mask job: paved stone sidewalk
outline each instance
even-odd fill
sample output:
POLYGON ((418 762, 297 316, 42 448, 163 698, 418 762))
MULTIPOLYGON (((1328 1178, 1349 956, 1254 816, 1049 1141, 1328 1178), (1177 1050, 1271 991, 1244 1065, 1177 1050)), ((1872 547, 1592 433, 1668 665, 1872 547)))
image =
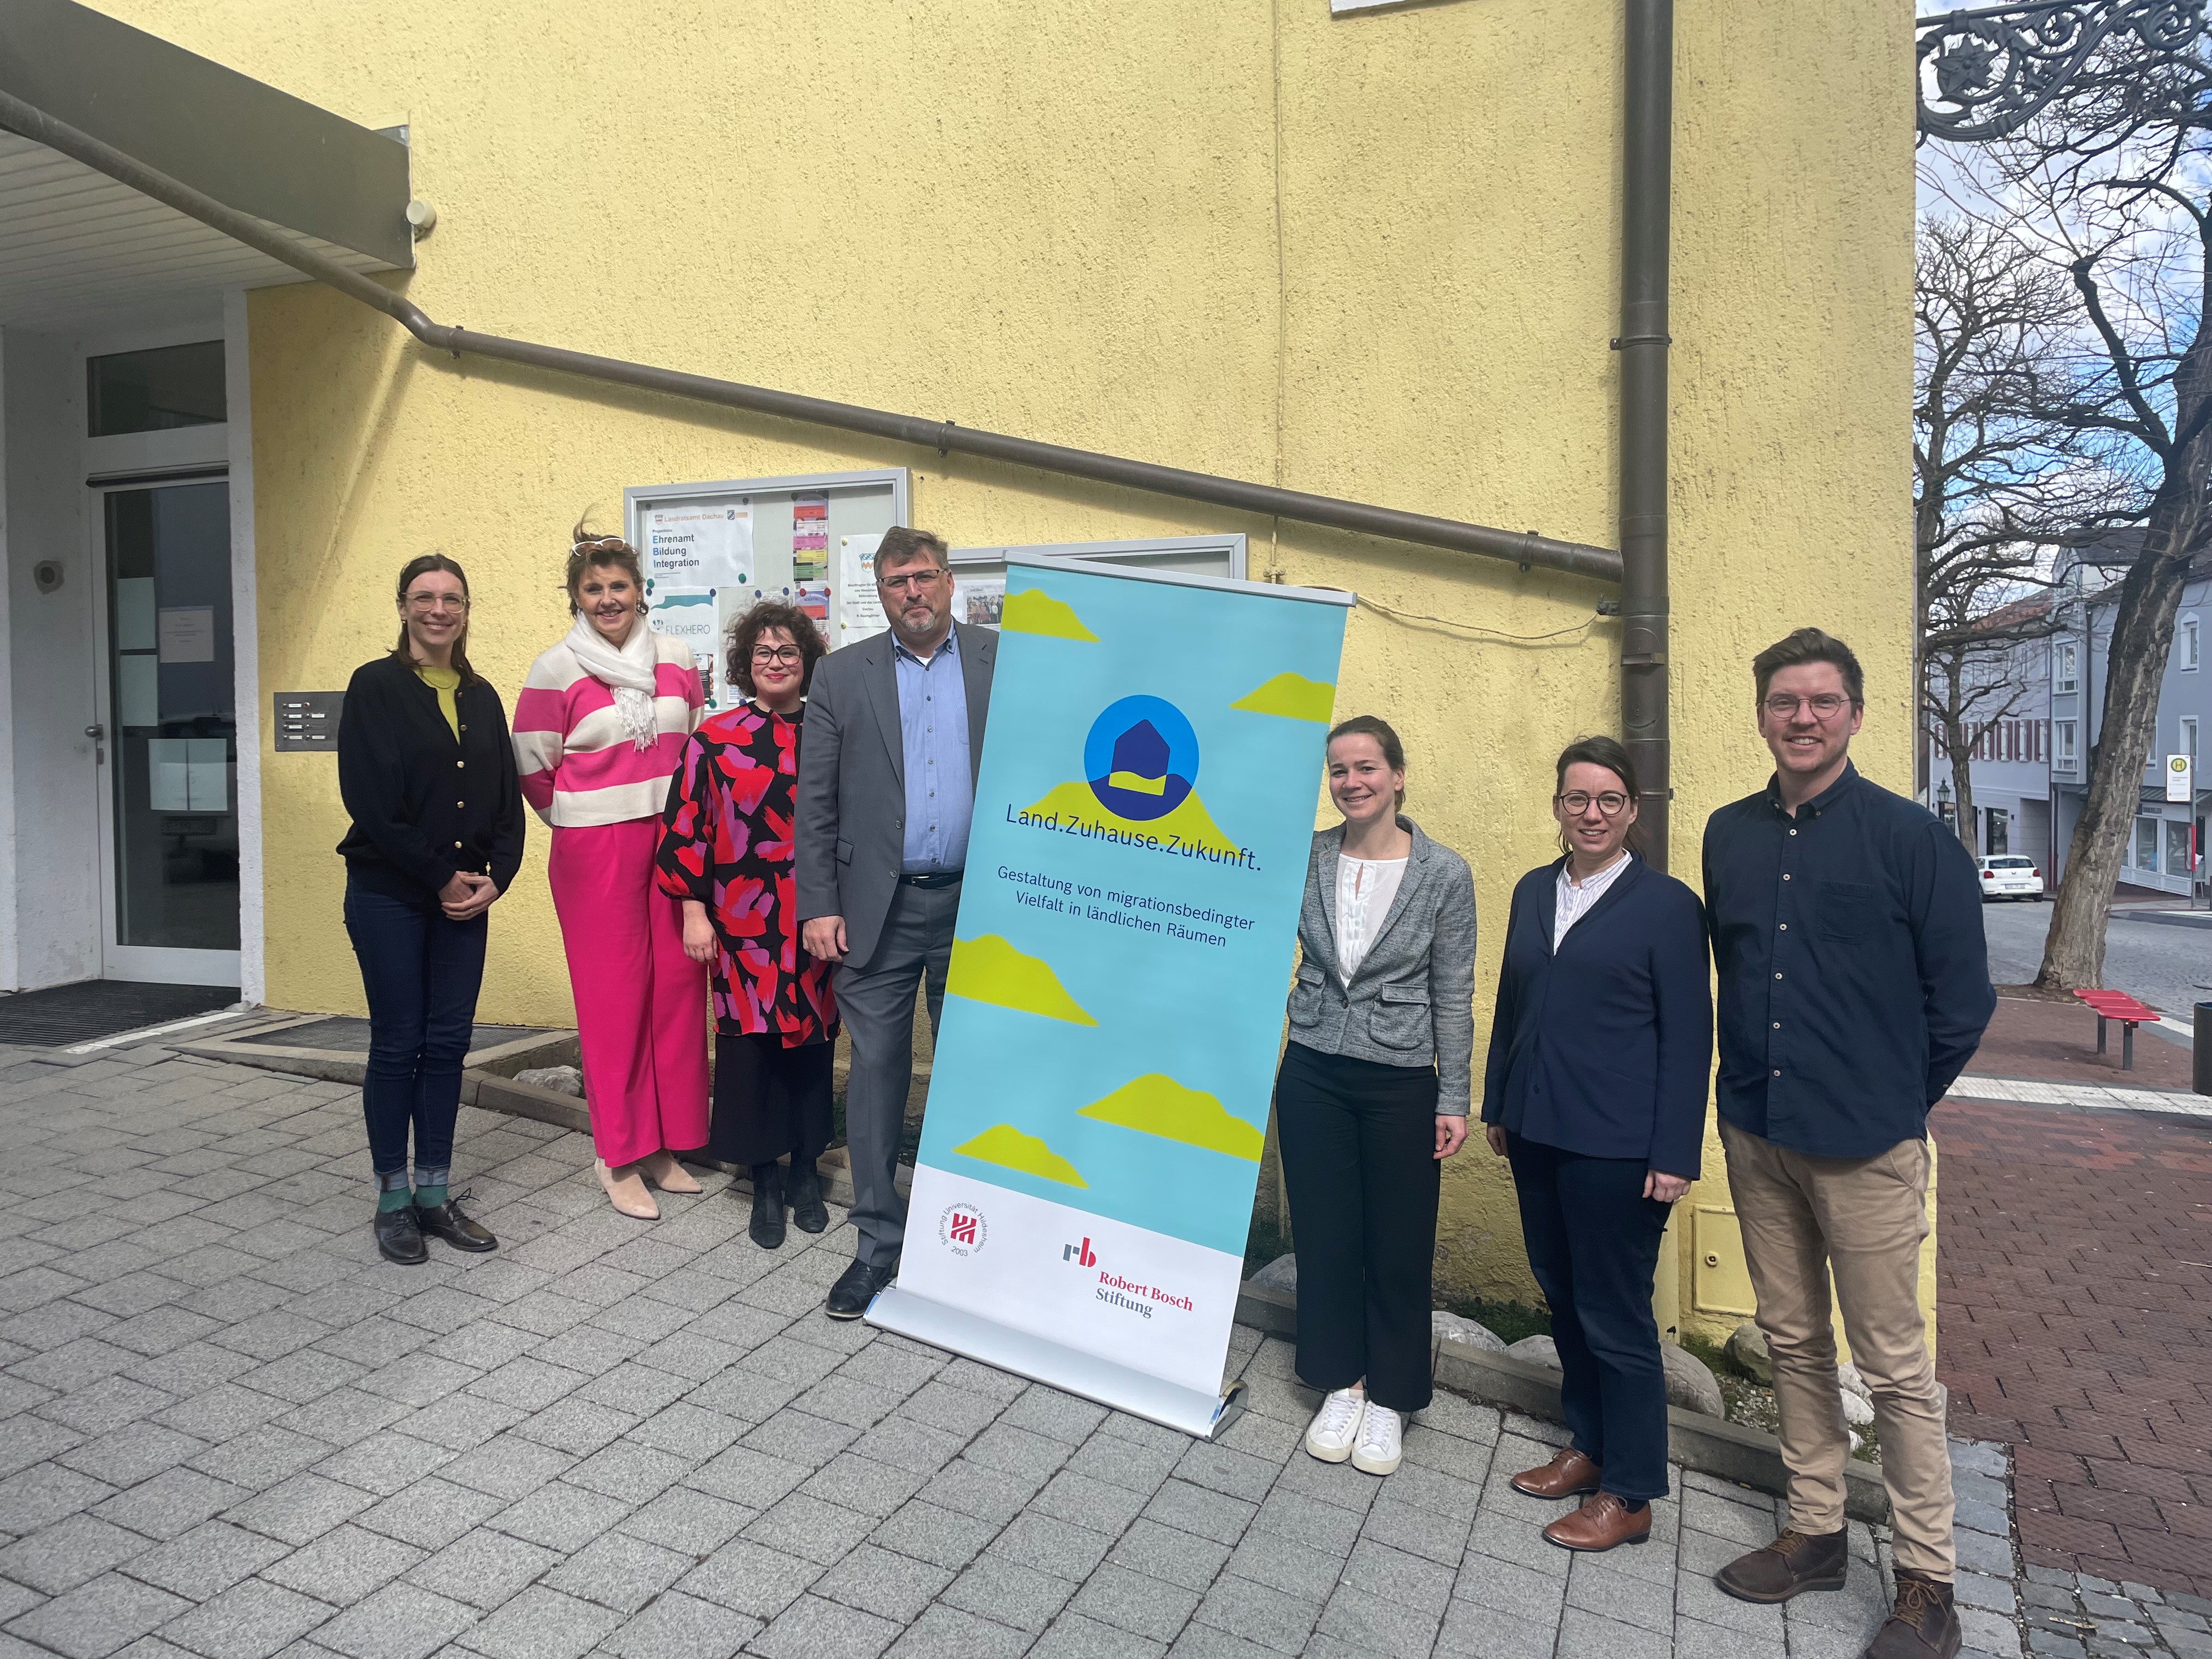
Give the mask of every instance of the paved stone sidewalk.
MULTIPOLYGON (((1557 1430, 1444 1395, 1407 1436, 1406 1468, 1385 1481, 1313 1462, 1297 1446, 1312 1400, 1292 1386, 1284 1345, 1240 1329, 1235 1357, 1254 1382, 1252 1410, 1212 1446, 818 1311, 822 1293, 850 1255, 848 1227, 766 1254, 743 1237, 747 1210, 715 1181, 648 1227, 613 1214, 588 1177, 588 1146, 547 1126, 465 1111, 456 1165, 505 1248, 401 1270, 376 1258, 367 1224, 370 1188, 355 1094, 345 1088, 134 1049, 76 1063, 0 1050, 0 1656, 418 1659, 440 1651, 500 1659, 691 1659, 1011 1655, 1666 1656, 1856 1656, 1885 1607, 1882 1537, 1854 1526, 1851 1586, 1778 1611, 1730 1601, 1707 1582, 1714 1566, 1772 1533, 1772 1500, 1694 1474, 1658 1510, 1656 1541, 1598 1558, 1570 1558, 1536 1536, 1551 1507, 1512 1494, 1506 1475, 1547 1455, 1557 1430)), ((2009 1607, 1969 1611, 1970 1647, 2014 1659, 2020 1631, 2009 1607)), ((2009 1571, 2010 1545, 1987 1537, 1984 1566, 2009 1571)))

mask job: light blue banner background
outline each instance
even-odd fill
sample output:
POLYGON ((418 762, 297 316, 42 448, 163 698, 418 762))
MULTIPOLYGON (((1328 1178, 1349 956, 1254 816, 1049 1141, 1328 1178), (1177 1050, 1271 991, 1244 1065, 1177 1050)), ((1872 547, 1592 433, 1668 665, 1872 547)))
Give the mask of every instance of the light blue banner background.
MULTIPOLYGON (((1007 598, 957 935, 919 1161, 1232 1255, 1243 1254, 1279 1046, 1346 610, 1255 584, 1211 589, 1103 572, 1015 566, 1007 570, 1007 598), (1187 720, 1199 755, 1188 794, 1232 851, 1210 860, 1066 831, 1018 820, 1027 808, 1075 801, 1103 816, 1085 758, 1114 754, 1127 714, 1095 732, 1106 711, 1132 696, 1163 699, 1187 720), (1078 1114, 1138 1079, 1158 1074, 1212 1097, 1247 1130, 1217 1121, 1205 1138, 1245 1146, 1250 1158, 1078 1114), (1114 893, 1233 914, 1249 927, 1197 921, 1114 901, 1114 893), (980 1138, 1061 1180, 958 1150, 980 1138), (1163 929, 1149 933, 1090 918, 1091 909, 1145 915, 1163 929), (1024 991, 979 1001, 975 992, 1010 982, 994 970, 1008 962, 1024 991), (1262 708, 1294 708, 1305 717, 1231 707, 1275 683, 1262 708), (1169 924, 1218 938, 1218 945, 1173 936, 1169 924), (1041 624, 1095 638, 1025 631, 1041 624), (1058 1018, 1010 1002, 1078 1013, 1058 1018), (1042 1143, 1046 1158, 1006 1131, 1042 1143), (1062 909, 1024 903, 1040 894, 1062 909)), ((1130 766, 1103 799, 1153 812, 1182 792, 1177 779, 1146 780, 1163 750, 1138 734, 1120 745, 1130 766)), ((1190 823, 1188 803, 1138 830, 1190 823)))

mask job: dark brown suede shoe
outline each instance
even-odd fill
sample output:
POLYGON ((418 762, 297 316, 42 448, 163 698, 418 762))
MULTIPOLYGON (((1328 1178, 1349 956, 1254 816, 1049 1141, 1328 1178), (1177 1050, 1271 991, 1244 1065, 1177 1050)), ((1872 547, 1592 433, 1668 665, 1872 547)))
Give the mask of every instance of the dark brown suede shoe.
POLYGON ((1788 1528, 1771 1543, 1729 1563, 1715 1575, 1715 1583, 1726 1593, 1746 1601, 1766 1604, 1784 1602, 1802 1593, 1839 1589, 1844 1584, 1848 1562, 1846 1531, 1810 1535, 1788 1528))
POLYGON ((1896 1573, 1896 1595, 1893 1613, 1884 1621, 1862 1659, 1954 1659, 1962 1646, 1962 1629, 1954 1607, 1953 1585, 1906 1570, 1896 1573))
POLYGON ((1586 1500, 1577 1510, 1544 1527, 1542 1536, 1558 1547, 1581 1553, 1601 1553, 1622 1544, 1641 1544, 1650 1540, 1653 1513, 1648 1503, 1632 1513, 1615 1494, 1601 1492, 1586 1500))
POLYGON ((1529 1496, 1549 1499, 1586 1495, 1597 1492, 1602 1474, 1601 1467, 1578 1450, 1571 1447, 1561 1449, 1550 1462, 1538 1468, 1524 1471, 1510 1478, 1513 1489, 1529 1496))

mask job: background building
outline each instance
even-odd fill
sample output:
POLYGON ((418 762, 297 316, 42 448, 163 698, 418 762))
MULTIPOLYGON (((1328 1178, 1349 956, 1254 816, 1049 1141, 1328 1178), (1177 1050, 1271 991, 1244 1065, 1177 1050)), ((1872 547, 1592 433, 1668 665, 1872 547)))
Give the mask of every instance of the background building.
MULTIPOLYGON (((974 0, 959 6, 654 4, 605 9, 492 0, 270 7, 258 0, 15 0, 0 22, 0 85, 472 329, 1609 548, 1615 539, 1623 98, 1619 9, 1561 0, 1473 0, 1334 15, 1328 0, 974 0), (435 230, 412 244, 401 210, 410 198, 435 208, 435 230)), ((331 692, 392 641, 397 568, 433 547, 464 562, 475 590, 471 655, 510 698, 532 657, 566 629, 560 566, 580 514, 613 528, 662 485, 866 473, 906 515, 966 548, 1200 537, 1234 546, 1252 576, 1357 590, 1337 708, 1393 720, 1412 757, 1409 811, 1477 871, 1484 1020, 1512 882, 1555 852, 1551 758, 1577 734, 1618 729, 1620 632, 1601 582, 1190 502, 427 349, 382 316, 27 142, 0 135, 0 304, 9 748, 0 757, 0 981, 20 988, 88 977, 204 978, 294 1010, 358 1012, 361 990, 339 923, 341 812, 330 754, 276 745, 277 694, 331 692)), ((1674 40, 1672 308, 1673 866, 1695 880, 1704 817, 1768 776, 1753 715, 1750 655, 1804 623, 1850 640, 1868 670, 1861 769, 1899 792, 1913 787, 1909 432, 1913 204, 1912 6, 1725 0, 1680 10, 1674 40)), ((495 920, 483 1018, 530 1024, 571 1017, 540 836, 495 920)), ((1504 1166, 1476 1154, 1450 1166, 1439 1259, 1446 1286, 1529 1296, 1504 1166)), ((1680 1233, 1684 1316, 1724 1328, 1748 1309, 1716 1146, 1680 1233)))
MULTIPOLYGON (((2212 727, 2212 673, 2206 662, 2208 624, 2212 624, 2212 559, 2199 559, 2185 589, 2160 689, 2156 728, 2144 770, 2139 810, 2120 870, 2120 885, 2185 899, 2202 890, 2207 809, 2212 792, 2196 762, 2203 752, 2199 734, 2212 727), (2166 780, 2170 760, 2179 755, 2191 761, 2191 799, 2170 802, 2166 780)), ((2065 850, 2087 799, 2090 752, 2101 732, 2103 691, 2124 559, 2113 565, 2078 564, 2069 574, 2065 629, 2051 641, 2051 704, 2053 737, 2050 791, 2058 836, 2058 874, 2063 875, 2065 850)))

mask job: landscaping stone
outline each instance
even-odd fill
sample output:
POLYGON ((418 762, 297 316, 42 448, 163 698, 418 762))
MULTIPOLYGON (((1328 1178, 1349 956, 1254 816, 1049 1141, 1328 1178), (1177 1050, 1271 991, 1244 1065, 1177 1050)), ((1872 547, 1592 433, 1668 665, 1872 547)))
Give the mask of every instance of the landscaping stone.
POLYGON ((523 1070, 515 1074, 514 1082, 565 1095, 581 1099, 584 1096, 582 1074, 578 1067, 564 1065, 523 1070))
POLYGON ((1493 1332, 1476 1321, 1437 1310, 1431 1316, 1432 1334, 1436 1340, 1468 1348, 1502 1352, 1507 1352, 1507 1344, 1493 1332))
POLYGON ((1297 1260, 1294 1253, 1286 1253, 1274 1260, 1252 1275, 1248 1283, 1257 1286, 1288 1292, 1295 1292, 1297 1286, 1297 1260))
POLYGON ((1556 1370, 1560 1369, 1555 1340, 1548 1334, 1533 1334, 1509 1345, 1504 1351, 1510 1356, 1525 1362, 1556 1370))
POLYGON ((1747 1320, 1738 1325, 1729 1337, 1726 1347, 1728 1356, 1758 1381, 1771 1384, 1773 1378, 1772 1364, 1765 1339, 1754 1322, 1747 1320))
POLYGON ((1662 1341, 1661 1348, 1668 1404, 1716 1418, 1725 1418, 1725 1407, 1718 1382, 1709 1367, 1700 1359, 1676 1343, 1662 1341))

